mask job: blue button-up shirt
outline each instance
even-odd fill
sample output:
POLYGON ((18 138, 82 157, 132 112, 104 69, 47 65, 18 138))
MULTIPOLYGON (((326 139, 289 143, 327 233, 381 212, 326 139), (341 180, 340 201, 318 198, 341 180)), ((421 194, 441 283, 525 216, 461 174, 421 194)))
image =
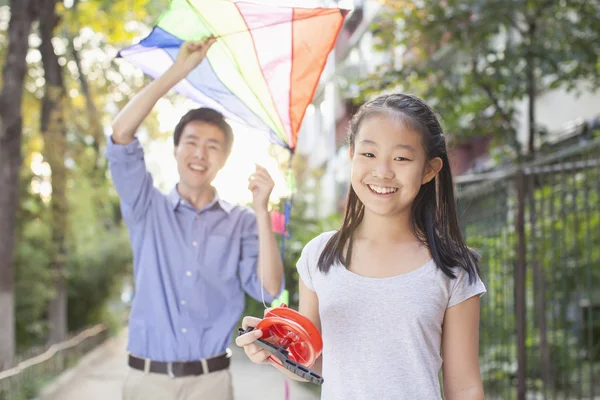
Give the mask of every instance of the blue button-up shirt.
MULTIPOLYGON (((120 198, 123 217, 128 228, 133 252, 135 295, 130 316, 128 351, 137 356, 159 361, 198 360, 224 352, 230 343, 232 332, 245 307, 245 292, 260 301, 262 287, 257 272, 258 246, 258 233, 255 214, 251 208, 227 203, 216 196, 210 204, 199 210, 180 197, 175 187, 167 196, 154 187, 152 177, 146 168, 142 146, 137 139, 127 145, 116 144, 109 137, 106 154, 113 181, 120 198)), ((274 299, 264 290, 264 299, 269 302, 274 299)))

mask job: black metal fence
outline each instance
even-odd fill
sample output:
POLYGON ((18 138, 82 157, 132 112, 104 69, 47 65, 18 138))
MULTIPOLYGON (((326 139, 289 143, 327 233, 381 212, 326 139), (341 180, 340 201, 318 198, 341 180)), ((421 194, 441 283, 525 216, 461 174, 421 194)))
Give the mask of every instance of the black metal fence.
POLYGON ((522 166, 478 177, 483 182, 458 182, 458 201, 462 227, 468 243, 482 254, 481 274, 489 292, 482 299, 480 344, 482 376, 486 387, 486 399, 600 399, 600 138, 522 166))

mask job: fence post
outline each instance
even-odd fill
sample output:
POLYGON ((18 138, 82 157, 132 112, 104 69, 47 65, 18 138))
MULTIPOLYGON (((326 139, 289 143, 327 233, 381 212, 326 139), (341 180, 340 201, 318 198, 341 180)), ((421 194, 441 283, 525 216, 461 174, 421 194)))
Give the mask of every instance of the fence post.
POLYGON ((535 192, 538 187, 543 188, 544 184, 544 179, 542 174, 537 174, 532 170, 526 195, 527 202, 529 206, 529 216, 531 244, 531 249, 529 253, 531 257, 528 263, 532 269, 533 275, 534 307, 533 309, 535 314, 534 319, 537 325, 537 332, 539 339, 539 370, 541 377, 543 386, 542 390, 545 397, 547 388, 551 384, 550 371, 550 356, 547 332, 547 319, 546 314, 547 306, 544 270, 542 265, 544 241, 544 216, 543 212, 544 198, 540 197, 540 204, 541 222, 538 226, 537 210, 536 207, 538 203, 536 199, 535 192))
POLYGON ((514 272, 515 284, 515 316, 517 339, 517 400, 525 400, 526 396, 526 252, 525 219, 526 185, 523 167, 519 167, 516 176, 517 209, 516 222, 516 231, 517 237, 516 252, 517 256, 516 261, 516 267, 514 272))

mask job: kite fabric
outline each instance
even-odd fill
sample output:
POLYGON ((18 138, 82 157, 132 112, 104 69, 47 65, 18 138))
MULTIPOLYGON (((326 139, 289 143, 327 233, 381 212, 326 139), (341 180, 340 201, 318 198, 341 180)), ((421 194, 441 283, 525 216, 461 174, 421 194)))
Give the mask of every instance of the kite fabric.
POLYGON ((294 152, 301 123, 314 94, 329 54, 333 48, 348 11, 337 8, 307 8, 272 6, 248 2, 223 0, 172 0, 169 9, 161 18, 150 34, 139 43, 120 51, 118 55, 139 68, 147 75, 156 78, 164 73, 173 63, 183 42, 200 40, 213 34, 217 38, 204 61, 173 89, 203 106, 216 109, 232 120, 253 128, 267 132, 271 141, 294 152))

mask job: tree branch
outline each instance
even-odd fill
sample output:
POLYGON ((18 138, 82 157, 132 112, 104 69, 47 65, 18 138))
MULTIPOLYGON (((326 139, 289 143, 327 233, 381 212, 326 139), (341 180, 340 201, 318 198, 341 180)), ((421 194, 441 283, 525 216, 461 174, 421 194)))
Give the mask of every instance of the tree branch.
MULTIPOLYGON (((69 48, 78 72, 78 78, 82 93, 86 101, 86 107, 88 115, 89 127, 91 131, 93 142, 92 146, 94 149, 95 153, 94 172, 98 169, 100 154, 100 147, 103 134, 97 109, 93 99, 89 85, 81 65, 81 58, 79 52, 75 47, 74 43, 74 39, 71 35, 69 38, 69 48)), ((75 2, 73 7, 75 7, 77 2, 75 2)))
POLYGON ((483 80, 477 68, 477 58, 472 52, 471 57, 471 69, 472 75, 475 79, 475 83, 484 91, 498 113, 507 126, 511 134, 511 142, 520 159, 521 153, 520 148, 516 136, 516 130, 510 117, 500 104, 500 103, 489 84, 486 84, 483 80))

